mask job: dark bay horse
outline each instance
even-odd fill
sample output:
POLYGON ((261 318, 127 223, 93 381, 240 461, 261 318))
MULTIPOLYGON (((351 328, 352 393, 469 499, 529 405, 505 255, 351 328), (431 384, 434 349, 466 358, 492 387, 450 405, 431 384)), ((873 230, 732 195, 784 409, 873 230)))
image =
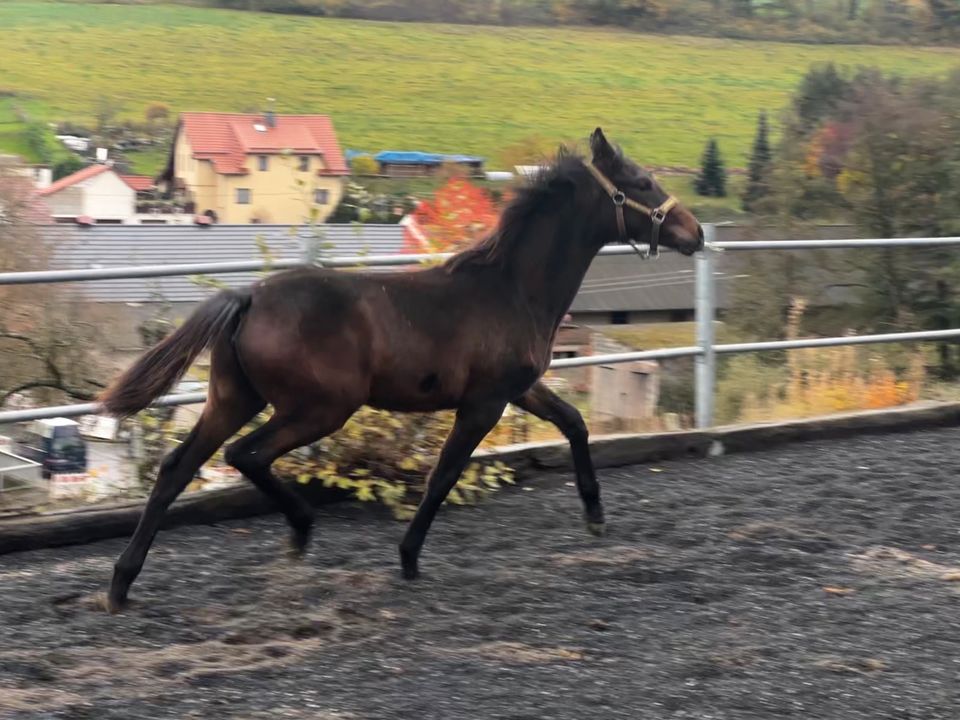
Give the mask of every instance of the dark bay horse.
POLYGON ((703 247, 703 232, 695 217, 662 190, 652 177, 610 145, 599 128, 591 135, 591 161, 562 151, 554 164, 510 203, 492 235, 437 267, 392 273, 338 272, 313 266, 277 273, 242 291, 223 291, 203 303, 174 333, 149 350, 101 396, 104 410, 119 417, 135 414, 173 386, 206 347, 212 350, 208 399, 200 418, 183 443, 166 456, 136 531, 117 563, 107 598, 108 609, 119 610, 140 570, 166 510, 211 455, 269 403, 274 413, 264 425, 229 445, 224 458, 276 503, 291 524, 293 550, 303 552, 313 527, 313 509, 271 473, 271 466, 281 455, 337 431, 361 405, 396 411, 456 410, 456 419, 428 481, 424 497, 399 546, 403 575, 410 580, 418 575, 418 556, 435 514, 467 465, 470 456, 510 403, 556 425, 569 441, 588 527, 597 534, 603 530, 604 516, 583 420, 577 410, 538 382, 550 364, 553 339, 593 258, 607 241, 647 240, 654 249, 659 242, 689 255, 703 247))

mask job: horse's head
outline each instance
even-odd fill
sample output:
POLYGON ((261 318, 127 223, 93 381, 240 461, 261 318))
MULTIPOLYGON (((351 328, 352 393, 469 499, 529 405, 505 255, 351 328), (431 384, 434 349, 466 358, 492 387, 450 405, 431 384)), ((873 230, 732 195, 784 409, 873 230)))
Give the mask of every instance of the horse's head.
POLYGON ((702 228, 694 215, 661 188, 651 175, 625 156, 608 142, 601 129, 597 127, 590 139, 592 162, 588 165, 599 186, 606 192, 599 210, 603 223, 610 222, 611 234, 622 242, 648 242, 652 254, 656 254, 660 245, 672 248, 686 255, 690 255, 703 248, 704 238, 702 228))

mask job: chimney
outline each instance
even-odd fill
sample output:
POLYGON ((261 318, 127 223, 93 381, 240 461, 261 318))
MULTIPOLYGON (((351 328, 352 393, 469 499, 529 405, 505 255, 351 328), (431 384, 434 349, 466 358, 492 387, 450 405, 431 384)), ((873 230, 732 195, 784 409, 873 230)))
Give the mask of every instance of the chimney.
POLYGON ((43 189, 50 186, 52 183, 52 169, 48 167, 43 166, 37 167, 34 171, 35 175, 35 184, 38 189, 43 189))
POLYGON ((269 128, 275 128, 276 124, 276 121, 274 109, 274 98, 268 98, 268 108, 264 114, 265 125, 269 128))

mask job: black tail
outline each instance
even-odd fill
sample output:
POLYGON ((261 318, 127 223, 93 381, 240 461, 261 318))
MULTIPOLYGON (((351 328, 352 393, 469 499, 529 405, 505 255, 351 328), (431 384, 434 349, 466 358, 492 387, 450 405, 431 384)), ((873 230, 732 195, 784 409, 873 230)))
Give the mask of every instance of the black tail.
POLYGON ((179 329, 142 355, 132 366, 101 394, 99 401, 106 412, 117 417, 126 417, 146 408, 154 399, 168 392, 183 375, 201 352, 212 344, 225 330, 235 327, 239 317, 249 307, 250 292, 226 290, 202 303, 179 329))

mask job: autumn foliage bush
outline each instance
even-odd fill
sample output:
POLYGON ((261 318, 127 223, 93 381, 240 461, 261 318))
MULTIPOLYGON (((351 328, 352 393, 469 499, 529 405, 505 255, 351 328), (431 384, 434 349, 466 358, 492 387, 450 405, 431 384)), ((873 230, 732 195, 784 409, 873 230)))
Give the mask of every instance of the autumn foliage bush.
MULTIPOLYGON (((916 351, 907 357, 903 367, 898 373, 891 365, 890 361, 874 349, 860 346, 839 346, 826 348, 811 348, 789 351, 784 365, 766 365, 756 355, 736 357, 727 367, 725 376, 718 384, 718 412, 720 422, 759 422, 892 407, 916 401, 919 397, 925 380, 925 363, 922 353, 916 351)), ((796 338, 805 305, 802 300, 797 300, 789 313, 787 339, 796 338)))
MULTIPOLYGON (((312 445, 281 458, 274 467, 279 476, 295 478, 300 483, 320 482, 326 487, 348 490, 356 500, 382 502, 399 518, 410 517, 424 489, 426 479, 434 464, 453 421, 452 413, 401 415, 364 407, 354 415, 339 432, 312 445)), ((513 483, 513 471, 499 461, 471 463, 447 498, 449 503, 462 504, 476 502, 503 485, 513 483)))
MULTIPOLYGON (((746 392, 739 406, 737 421, 746 423, 815 416, 843 412, 893 407, 917 400, 923 384, 924 366, 921 355, 915 355, 906 373, 898 377, 882 356, 871 356, 864 349, 853 346, 794 350, 779 382, 746 392)), ((741 365, 740 371, 751 369, 741 365)))
POLYGON ((405 251, 412 253, 435 253, 461 250, 483 238, 496 227, 499 217, 499 213, 491 197, 483 190, 462 177, 453 177, 436 191, 433 199, 420 202, 412 213, 417 231, 406 234, 405 251))

